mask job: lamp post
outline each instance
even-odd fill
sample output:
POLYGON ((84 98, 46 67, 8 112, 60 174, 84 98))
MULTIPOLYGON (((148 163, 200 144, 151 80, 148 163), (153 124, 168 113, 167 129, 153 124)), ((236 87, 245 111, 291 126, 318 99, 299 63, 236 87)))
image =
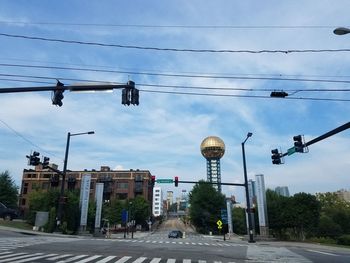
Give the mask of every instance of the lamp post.
POLYGON ((334 29, 333 33, 337 35, 344 35, 350 33, 350 29, 345 27, 339 27, 335 29, 334 29))
POLYGON ((64 199, 64 194, 65 180, 67 168, 68 154, 69 153, 70 137, 75 136, 89 134, 94 134, 94 131, 88 131, 90 132, 76 133, 71 134, 69 131, 67 135, 67 140, 65 154, 64 165, 62 175, 62 180, 60 192, 59 203, 57 216, 58 220, 57 221, 57 226, 61 224, 62 218, 62 214, 64 199))
POLYGON ((248 223, 248 230, 249 238, 248 242, 250 243, 254 243, 255 241, 254 242, 253 232, 251 214, 251 208, 249 195, 248 186, 247 171, 246 166, 245 149, 244 147, 245 143, 248 139, 250 137, 253 135, 251 132, 248 132, 246 139, 241 143, 242 149, 243 165, 244 171, 244 175, 246 198, 247 207, 248 223))

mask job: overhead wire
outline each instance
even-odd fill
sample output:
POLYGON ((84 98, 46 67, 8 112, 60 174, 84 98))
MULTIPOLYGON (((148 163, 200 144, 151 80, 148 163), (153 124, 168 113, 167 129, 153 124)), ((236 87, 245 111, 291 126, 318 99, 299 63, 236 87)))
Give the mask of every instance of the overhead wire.
POLYGON ((59 157, 51 152, 49 152, 44 149, 38 145, 34 143, 12 127, 7 123, 1 119, 0 118, 0 122, 4 125, 10 130, 17 136, 19 137, 31 145, 39 149, 43 152, 56 157, 62 160, 61 157, 59 157))
POLYGON ((111 70, 88 68, 69 67, 53 66, 46 66, 36 65, 20 64, 0 63, 0 66, 5 67, 20 67, 29 68, 48 69, 80 71, 94 72, 109 73, 114 73, 136 75, 161 76, 162 77, 200 78, 213 79, 227 79, 250 80, 257 80, 280 81, 284 81, 307 82, 312 82, 335 83, 345 83, 349 84, 350 80, 344 80, 322 79, 296 78, 267 77, 259 77, 237 76, 214 75, 196 74, 179 74, 163 73, 145 72, 131 71, 115 70, 111 70))
POLYGON ((68 40, 55 38, 39 37, 30 36, 4 33, 0 33, 0 36, 8 37, 13 38, 18 38, 30 40, 35 40, 51 42, 56 42, 68 44, 75 44, 96 46, 109 47, 119 48, 134 49, 145 50, 160 51, 181 52, 204 53, 247 53, 251 54, 274 53, 281 53, 285 54, 296 53, 317 53, 332 52, 330 53, 339 52, 350 52, 350 49, 346 48, 342 49, 301 49, 279 50, 243 50, 221 49, 197 49, 175 48, 165 48, 146 46, 131 45, 113 44, 73 40, 68 40))

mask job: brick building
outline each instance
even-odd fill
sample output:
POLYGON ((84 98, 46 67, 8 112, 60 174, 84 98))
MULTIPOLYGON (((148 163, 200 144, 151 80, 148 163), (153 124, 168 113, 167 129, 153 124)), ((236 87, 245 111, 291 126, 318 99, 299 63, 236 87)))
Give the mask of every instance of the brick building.
MULTIPOLYGON (((90 196, 90 200, 93 200, 95 193, 96 183, 104 183, 103 200, 107 201, 116 199, 123 200, 132 199, 140 195, 152 205, 152 196, 151 173, 147 170, 112 170, 107 166, 101 166, 99 171, 95 170, 73 171, 68 170, 66 174, 65 189, 80 189, 81 181, 83 174, 91 174, 90 196)), ((19 205, 21 210, 25 213, 29 208, 29 202, 28 198, 31 191, 37 189, 47 190, 55 187, 59 190, 61 187, 62 179, 54 172, 48 169, 42 169, 41 164, 32 169, 24 169, 23 171, 22 182, 19 205)), ((53 168, 57 169, 56 165, 52 164, 53 168)))

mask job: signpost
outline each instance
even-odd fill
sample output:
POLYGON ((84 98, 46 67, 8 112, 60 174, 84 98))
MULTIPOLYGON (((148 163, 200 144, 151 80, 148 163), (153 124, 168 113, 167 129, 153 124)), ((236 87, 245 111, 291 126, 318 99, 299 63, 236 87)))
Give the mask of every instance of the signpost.
POLYGON ((156 179, 156 182, 159 183, 174 183, 174 180, 172 179, 156 179))
POLYGON ((291 147, 293 148, 289 148, 287 151, 287 155, 289 156, 295 153, 296 151, 295 147, 291 147))

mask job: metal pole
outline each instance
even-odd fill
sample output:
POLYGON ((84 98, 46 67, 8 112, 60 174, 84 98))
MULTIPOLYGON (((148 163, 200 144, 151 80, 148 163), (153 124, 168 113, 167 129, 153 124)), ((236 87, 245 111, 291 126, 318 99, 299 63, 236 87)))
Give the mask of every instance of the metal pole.
POLYGON ((247 204, 248 226, 248 230, 249 238, 248 242, 250 243, 254 243, 255 242, 254 240, 252 226, 251 213, 251 209, 249 196, 248 185, 247 172, 246 165, 245 150, 244 145, 248 137, 247 137, 245 141, 241 143, 242 149, 243 162, 244 174, 245 185, 246 199, 247 204))
POLYGON ((65 181, 67 166, 68 156, 70 140, 70 137, 71 135, 69 131, 67 135, 67 140, 65 154, 64 165, 62 175, 62 180, 59 199, 58 215, 57 226, 61 224, 62 222, 63 205, 65 181))

